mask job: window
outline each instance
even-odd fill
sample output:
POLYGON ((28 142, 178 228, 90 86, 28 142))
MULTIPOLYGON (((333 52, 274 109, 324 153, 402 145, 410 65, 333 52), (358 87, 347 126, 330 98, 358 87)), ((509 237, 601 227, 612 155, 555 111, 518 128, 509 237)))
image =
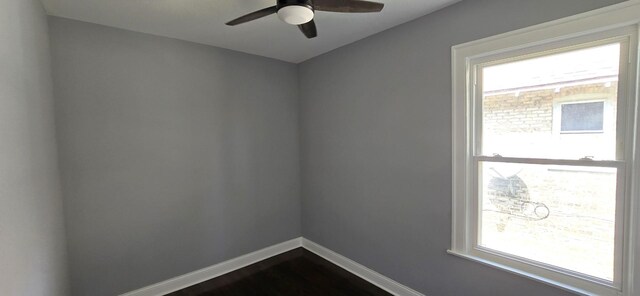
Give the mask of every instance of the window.
POLYGON ((638 125, 635 119, 637 104, 636 89, 638 25, 629 26, 634 14, 640 15, 640 4, 635 2, 615 6, 522 31, 458 46, 453 49, 454 92, 453 99, 454 150, 452 254, 516 273, 579 293, 594 295, 634 295, 637 243, 634 239, 634 230, 638 229, 637 190, 634 183, 638 156, 635 147, 638 125))
POLYGON ((578 103, 566 103, 561 105, 561 133, 578 133, 599 132, 603 132, 604 120, 604 102, 582 102, 578 103))
MULTIPOLYGON (((498 252, 570 271, 574 273, 613 283, 616 270, 622 267, 615 262, 616 247, 622 243, 616 240, 616 205, 621 202, 617 181, 622 165, 615 153, 617 129, 622 126, 610 125, 609 138, 592 132, 603 131, 604 101, 560 103, 561 133, 586 133, 577 137, 554 137, 552 105, 568 96, 576 97, 605 92, 611 93, 610 101, 620 101, 617 89, 621 56, 628 56, 622 38, 594 43, 589 43, 537 53, 481 62, 476 65, 478 102, 476 115, 481 118, 475 132, 479 150, 473 155, 479 170, 472 176, 480 182, 477 194, 479 215, 477 245, 489 251, 498 252), (611 162, 593 168, 594 160, 611 162), (608 82, 600 79, 605 76, 614 76, 608 82), (486 155, 499 155, 504 157, 483 157, 486 155), (563 159, 561 164, 554 159, 563 159)), ((616 110, 611 108, 609 117, 617 118, 616 110)))

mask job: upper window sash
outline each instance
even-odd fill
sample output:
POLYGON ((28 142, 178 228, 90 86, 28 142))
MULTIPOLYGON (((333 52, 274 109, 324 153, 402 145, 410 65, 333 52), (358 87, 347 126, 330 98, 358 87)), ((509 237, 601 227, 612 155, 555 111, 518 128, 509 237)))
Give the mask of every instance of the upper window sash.
MULTIPOLYGON (((472 58, 467 61, 470 74, 469 94, 471 111, 469 115, 473 140, 473 156, 490 156, 482 152, 483 130, 483 111, 482 107, 483 93, 483 79, 482 70, 487 67, 527 60, 535 58, 564 53, 604 45, 620 43, 619 76, 618 87, 617 103, 618 109, 615 119, 617 123, 626 123, 629 109, 623 107, 629 105, 629 91, 627 86, 632 81, 624 81, 628 76, 630 63, 632 59, 630 52, 630 44, 637 34, 636 28, 629 26, 581 37, 573 38, 557 42, 514 51, 472 58)), ((629 158, 629 148, 625 145, 627 124, 616 124, 616 152, 615 159, 601 159, 605 160, 616 160, 623 161, 629 158)), ((572 160, 577 160, 589 155, 582 155, 572 160)), ((511 155, 498 152, 502 156, 506 157, 511 155)))

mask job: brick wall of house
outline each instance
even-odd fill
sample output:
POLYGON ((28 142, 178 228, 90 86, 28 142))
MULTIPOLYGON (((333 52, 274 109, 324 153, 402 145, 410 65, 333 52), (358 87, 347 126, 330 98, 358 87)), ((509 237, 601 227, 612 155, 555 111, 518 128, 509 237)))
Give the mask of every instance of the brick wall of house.
POLYGON ((617 96, 617 83, 600 83, 572 86, 563 87, 557 90, 553 88, 524 91, 519 92, 516 90, 512 92, 485 96, 483 100, 483 111, 485 130, 491 130, 494 134, 515 133, 551 133, 553 126, 553 110, 554 102, 564 101, 574 96, 589 94, 600 94, 604 95, 599 99, 604 99, 615 105, 615 99, 617 96))

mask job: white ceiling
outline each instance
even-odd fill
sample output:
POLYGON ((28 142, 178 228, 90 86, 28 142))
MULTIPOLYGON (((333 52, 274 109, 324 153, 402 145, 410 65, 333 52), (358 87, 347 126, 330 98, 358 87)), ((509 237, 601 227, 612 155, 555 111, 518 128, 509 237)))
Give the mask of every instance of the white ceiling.
POLYGON ((461 0, 377 0, 386 4, 382 13, 349 14, 324 12, 317 12, 315 18, 319 36, 314 39, 308 39, 294 26, 285 24, 273 15, 234 27, 225 26, 226 22, 240 16, 275 4, 276 0, 42 0, 48 14, 68 18, 146 33, 186 40, 297 63, 437 10, 461 0))

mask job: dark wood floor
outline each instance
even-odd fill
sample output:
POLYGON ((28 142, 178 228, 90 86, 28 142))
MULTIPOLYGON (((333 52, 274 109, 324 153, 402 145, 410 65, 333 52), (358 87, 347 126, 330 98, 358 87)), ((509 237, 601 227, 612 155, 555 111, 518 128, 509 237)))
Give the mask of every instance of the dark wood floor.
POLYGON ((390 294, 362 279, 302 248, 298 248, 289 252, 279 255, 213 279, 170 294, 169 296, 206 296, 210 295, 223 296, 267 296, 274 295, 337 296, 358 296, 363 295, 376 296, 380 295, 389 296, 390 294))

